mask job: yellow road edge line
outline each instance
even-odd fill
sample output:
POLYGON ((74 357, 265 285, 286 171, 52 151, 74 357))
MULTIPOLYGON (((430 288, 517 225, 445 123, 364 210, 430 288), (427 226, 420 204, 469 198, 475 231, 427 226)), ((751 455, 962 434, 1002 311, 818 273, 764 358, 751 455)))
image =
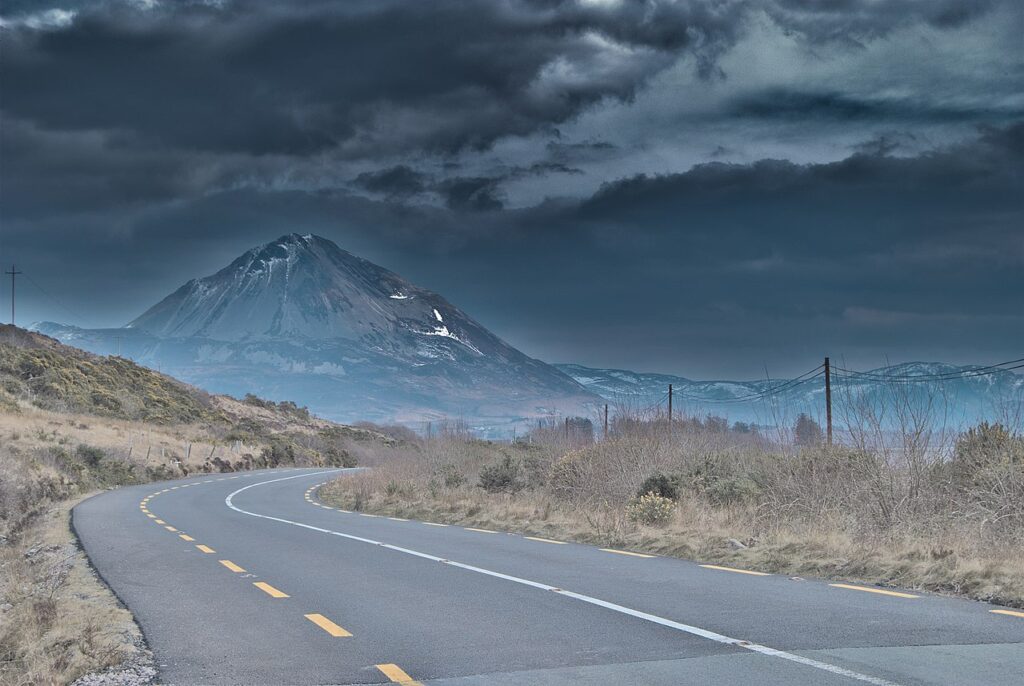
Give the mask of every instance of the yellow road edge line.
POLYGON ((321 614, 314 613, 304 615, 307 619, 321 628, 333 637, 350 637, 353 635, 343 628, 321 614))
POLYGON ((341 508, 337 508, 337 511, 344 513, 351 513, 351 511, 342 509, 341 508))
POLYGON ((219 560, 218 562, 231 571, 237 573, 244 573, 245 569, 234 563, 229 560, 219 560))
POLYGON ((380 516, 372 514, 364 513, 359 513, 361 516, 375 518, 379 517, 380 516))
POLYGON ((216 551, 208 546, 201 544, 197 544, 196 547, 199 550, 204 553, 210 554, 216 551))
POLYGON ((538 537, 528 536, 524 536, 524 538, 529 540, 546 543, 552 544, 556 544, 563 545, 568 543, 559 541, 538 537))
POLYGON ((607 548, 602 548, 601 551, 623 555, 638 557, 643 558, 652 558, 657 557, 654 555, 646 554, 607 548))
POLYGON ((409 521, 408 519, 397 517, 388 517, 388 519, 395 521, 400 521, 404 522, 409 521))
POLYGON ((1024 618, 1024 612, 997 609, 995 610, 990 610, 991 613, 1006 615, 1016 617, 1024 618))
POLYGON ((471 531, 485 533, 494 534, 498 532, 490 530, 483 529, 471 527, 464 527, 466 531, 471 531))
POLYGON ((423 524, 433 526, 441 527, 445 527, 449 526, 449 525, 441 523, 431 522, 420 522, 423 524))
POLYGON ((839 583, 828 584, 833 587, 850 590, 860 591, 885 595, 897 597, 914 599, 920 597, 917 595, 880 589, 839 583))
POLYGON ((375 667, 394 683, 403 684, 409 686, 421 686, 420 682, 414 680, 403 670, 395 664, 379 664, 375 667))
POLYGON ((701 564, 700 566, 704 568, 750 575, 755 576, 769 576, 772 574, 755 571, 708 564, 701 564))
POLYGON ((193 542, 195 539, 192 537, 188 535, 184 534, 179 534, 179 537, 184 540, 189 542, 193 542))
POLYGON ((288 598, 289 596, 269 584, 265 582, 255 582, 252 584, 272 597, 277 598, 288 598))

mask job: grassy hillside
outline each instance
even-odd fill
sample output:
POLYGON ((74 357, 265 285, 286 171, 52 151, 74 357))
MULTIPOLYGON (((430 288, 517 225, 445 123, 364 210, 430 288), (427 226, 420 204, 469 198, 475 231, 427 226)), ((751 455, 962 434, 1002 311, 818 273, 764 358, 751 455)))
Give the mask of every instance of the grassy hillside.
POLYGON ((0 326, 0 570, 0 684, 70 683, 81 675, 118 666, 134 671, 136 680, 151 676, 141 635, 133 620, 92 573, 69 528, 69 513, 74 504, 96 490, 203 472, 224 472, 289 464, 305 466, 353 466, 365 452, 395 446, 395 439, 370 430, 339 425, 319 419, 289 402, 276 403, 249 396, 242 400, 212 395, 122 358, 97 356, 59 343, 54 339, 10 326, 0 326))
POLYGON ((102 357, 65 345, 52 338, 9 325, 0 325, 0 401, 5 409, 16 411, 20 402, 27 402, 37 407, 62 412, 72 412, 166 424, 221 419, 207 394, 174 379, 119 357, 102 357))

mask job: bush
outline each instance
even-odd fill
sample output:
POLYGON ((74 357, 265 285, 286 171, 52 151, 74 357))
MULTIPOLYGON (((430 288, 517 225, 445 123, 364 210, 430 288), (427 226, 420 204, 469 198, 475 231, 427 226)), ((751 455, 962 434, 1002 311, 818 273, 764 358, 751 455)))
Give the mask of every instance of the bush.
POLYGON ((88 467, 95 468, 106 455, 102 449, 84 444, 79 444, 74 455, 88 467))
POLYGON ((451 489, 457 488, 463 485, 466 481, 466 477, 455 464, 448 463, 441 466, 437 471, 437 475, 444 487, 451 489))
POLYGON ((746 477, 741 476, 718 479, 714 481, 707 487, 705 494, 712 503, 719 506, 745 503, 755 500, 760 492, 760 488, 756 482, 746 477))
POLYGON ((670 477, 660 472, 656 472, 644 480, 637 492, 637 499, 647 494, 652 493, 661 497, 677 502, 680 496, 679 481, 678 477, 674 476, 670 477))
POLYGON ((674 500, 658 495, 652 491, 633 500, 626 508, 627 518, 635 522, 653 526, 665 526, 671 518, 675 505, 674 500))
POLYGON ((489 493, 509 493, 514 494, 522 490, 526 486, 522 477, 522 469, 520 464, 510 456, 506 455, 498 462, 484 467, 480 470, 479 486, 489 493))
POLYGON ((589 472, 591 456, 588 452, 581 450, 576 450, 567 453, 555 461, 549 470, 547 482, 548 488, 552 493, 561 497, 570 497, 585 490, 585 483, 589 472))

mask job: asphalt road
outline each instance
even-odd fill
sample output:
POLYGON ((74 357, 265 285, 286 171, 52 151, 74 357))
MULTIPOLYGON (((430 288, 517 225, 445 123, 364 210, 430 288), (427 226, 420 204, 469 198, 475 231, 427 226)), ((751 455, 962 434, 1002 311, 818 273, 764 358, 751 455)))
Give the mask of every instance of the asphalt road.
POLYGON ((318 502, 315 487, 345 470, 272 470, 240 474, 207 476, 111 491, 82 502, 73 512, 73 524, 95 568, 136 617, 156 658, 161 684, 326 684, 421 683, 467 686, 595 684, 919 685, 1024 685, 1024 615, 991 605, 918 593, 897 593, 711 567, 683 560, 632 554, 515 535, 371 516, 331 509, 318 502))

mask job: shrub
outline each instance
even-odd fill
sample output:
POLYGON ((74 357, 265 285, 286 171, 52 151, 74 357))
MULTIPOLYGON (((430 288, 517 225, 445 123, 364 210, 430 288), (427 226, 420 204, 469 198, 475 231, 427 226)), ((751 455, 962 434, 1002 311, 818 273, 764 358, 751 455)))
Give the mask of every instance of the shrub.
POLYGON ((626 506, 626 517, 632 521, 652 526, 665 526, 671 518, 675 504, 673 500, 659 495, 652 491, 635 499, 626 506))
POLYGON ((79 444, 75 453, 76 457, 89 467, 95 468, 106 455, 102 449, 84 444, 79 444))
POLYGON ((637 492, 637 499, 647 494, 652 493, 661 497, 677 502, 680 496, 679 481, 678 477, 673 476, 671 477, 660 472, 656 472, 644 480, 637 492))
POLYGON ((484 467, 480 470, 479 486, 489 493, 516 493, 522 490, 525 486, 522 476, 522 469, 520 464, 510 456, 506 455, 498 462, 484 467))
POLYGON ((549 470, 548 479, 548 488, 553 494, 564 497, 573 495, 583 490, 590 464, 590 456, 586 451, 576 450, 567 453, 555 461, 549 470))
POLYGON ((446 488, 453 489, 461 486, 466 482, 466 477, 455 464, 449 463, 443 465, 438 469, 437 474, 441 482, 446 488))
POLYGON ((730 505, 750 502, 756 499, 760 492, 760 488, 757 483, 748 477, 740 476, 736 477, 722 478, 714 481, 707 487, 705 494, 714 505, 730 505))

